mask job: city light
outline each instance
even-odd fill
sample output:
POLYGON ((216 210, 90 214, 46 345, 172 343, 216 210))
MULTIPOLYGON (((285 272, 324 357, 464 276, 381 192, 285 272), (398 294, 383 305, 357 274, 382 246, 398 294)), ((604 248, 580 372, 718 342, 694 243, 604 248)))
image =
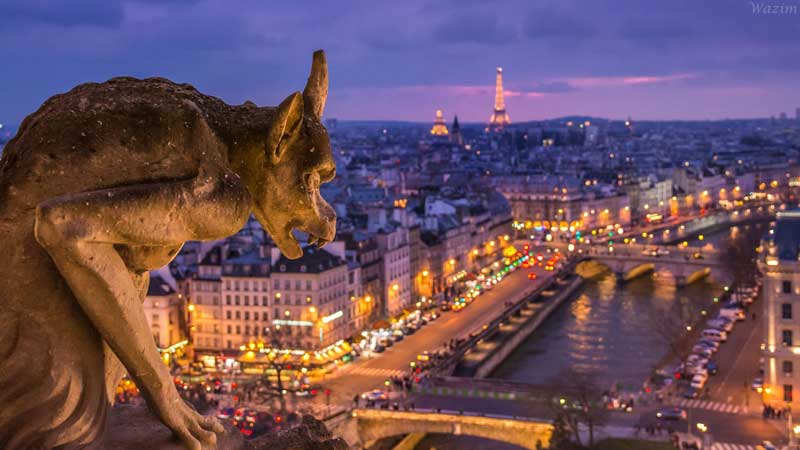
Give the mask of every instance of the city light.
POLYGON ((340 310, 330 315, 326 316, 321 319, 322 322, 326 324, 331 322, 344 316, 343 311, 340 310))

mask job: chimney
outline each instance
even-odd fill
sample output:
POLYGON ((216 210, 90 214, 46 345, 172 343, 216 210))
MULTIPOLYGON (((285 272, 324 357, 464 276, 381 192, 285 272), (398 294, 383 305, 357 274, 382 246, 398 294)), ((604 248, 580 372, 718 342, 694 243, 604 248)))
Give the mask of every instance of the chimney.
POLYGON ((270 250, 270 264, 273 265, 276 263, 281 256, 281 254, 280 250, 276 247, 271 247, 270 250))
POLYGON ((344 241, 332 241, 324 246, 323 249, 331 254, 340 258, 343 260, 346 260, 345 243, 344 241))

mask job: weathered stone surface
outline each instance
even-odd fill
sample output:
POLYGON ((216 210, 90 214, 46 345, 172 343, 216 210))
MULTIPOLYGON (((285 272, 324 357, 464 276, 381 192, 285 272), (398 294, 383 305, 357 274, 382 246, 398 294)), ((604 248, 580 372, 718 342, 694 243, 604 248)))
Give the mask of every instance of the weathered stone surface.
POLYGON ((320 121, 327 93, 328 77, 324 53, 316 51, 305 92, 292 94, 276 108, 226 104, 189 86, 162 79, 115 78, 104 83, 88 83, 51 98, 23 121, 16 136, 6 145, 0 164, 0 252, 5 260, 0 277, 0 447, 4 450, 69 450, 95 447, 104 430, 115 387, 127 369, 158 418, 178 435, 187 449, 197 450, 224 430, 215 419, 201 416, 182 402, 155 347, 141 304, 149 286, 148 271, 170 262, 186 240, 215 240, 236 232, 253 213, 288 258, 299 258, 303 253, 291 230, 303 230, 321 245, 333 239, 335 232, 335 212, 320 196, 319 187, 336 175, 328 135, 320 121))
MULTIPOLYGON (((102 446, 103 450, 183 450, 182 444, 173 437, 171 431, 167 428, 143 407, 123 405, 111 409, 108 431, 102 446)), ((350 447, 340 439, 333 438, 323 423, 310 416, 304 416, 302 424, 295 428, 264 436, 251 440, 244 440, 240 432, 229 425, 225 425, 225 432, 218 435, 217 450, 346 450, 350 447)))

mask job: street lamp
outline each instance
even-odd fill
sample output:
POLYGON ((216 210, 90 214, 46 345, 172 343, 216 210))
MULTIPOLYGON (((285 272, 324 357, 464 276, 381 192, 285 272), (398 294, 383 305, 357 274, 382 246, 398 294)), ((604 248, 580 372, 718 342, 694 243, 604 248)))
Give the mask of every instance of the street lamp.
POLYGON ((697 423, 696 426, 697 428, 701 433, 703 440, 703 448, 710 448, 711 444, 711 437, 709 433, 708 432, 708 427, 706 424, 702 423, 697 423))

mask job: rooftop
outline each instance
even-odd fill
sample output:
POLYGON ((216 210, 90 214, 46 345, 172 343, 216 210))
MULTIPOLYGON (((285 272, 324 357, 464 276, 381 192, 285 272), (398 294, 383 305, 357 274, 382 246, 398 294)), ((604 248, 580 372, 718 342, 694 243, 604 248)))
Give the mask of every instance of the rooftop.
POLYGON ((777 250, 777 255, 780 260, 798 261, 800 258, 800 209, 797 209, 778 213, 773 241, 777 250))
POLYGON ((305 247, 302 257, 294 260, 287 258, 282 254, 272 267, 273 273, 321 273, 342 265, 347 263, 343 260, 323 249, 312 246, 305 247))

